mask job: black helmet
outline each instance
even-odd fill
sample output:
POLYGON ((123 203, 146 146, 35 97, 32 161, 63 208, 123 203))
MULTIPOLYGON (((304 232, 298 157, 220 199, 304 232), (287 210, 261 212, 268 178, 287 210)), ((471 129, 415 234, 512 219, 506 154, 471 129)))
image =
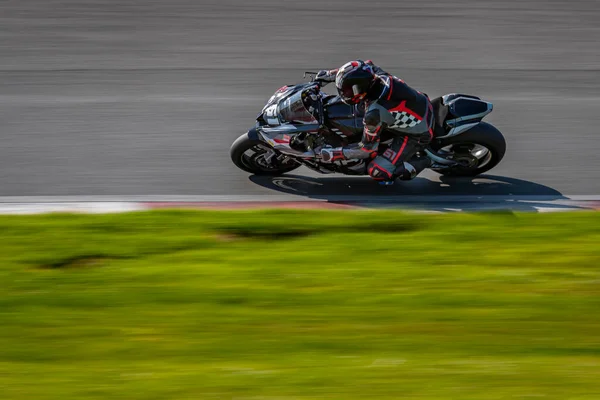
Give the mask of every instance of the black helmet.
POLYGON ((344 103, 351 105, 360 103, 366 95, 375 78, 373 70, 370 65, 369 65, 360 60, 348 62, 338 70, 335 81, 337 90, 340 97, 344 103))

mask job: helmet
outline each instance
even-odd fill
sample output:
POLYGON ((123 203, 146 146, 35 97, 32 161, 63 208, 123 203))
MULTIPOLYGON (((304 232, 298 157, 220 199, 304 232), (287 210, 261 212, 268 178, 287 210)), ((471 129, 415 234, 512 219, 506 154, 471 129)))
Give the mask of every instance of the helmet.
POLYGON ((343 102, 350 105, 358 104, 364 99, 372 83, 375 78, 373 70, 370 65, 369 65, 360 60, 348 62, 337 71, 335 82, 338 93, 343 102))

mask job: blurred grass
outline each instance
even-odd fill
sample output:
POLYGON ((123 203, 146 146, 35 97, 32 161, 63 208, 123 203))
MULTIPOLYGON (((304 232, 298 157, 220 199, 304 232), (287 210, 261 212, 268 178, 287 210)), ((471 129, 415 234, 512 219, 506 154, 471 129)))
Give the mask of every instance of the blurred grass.
POLYGON ((600 399, 600 213, 543 214, 409 215, 391 211, 340 212, 288 211, 219 212, 165 211, 119 215, 0 216, 0 399, 474 399, 540 398, 549 399, 600 399))

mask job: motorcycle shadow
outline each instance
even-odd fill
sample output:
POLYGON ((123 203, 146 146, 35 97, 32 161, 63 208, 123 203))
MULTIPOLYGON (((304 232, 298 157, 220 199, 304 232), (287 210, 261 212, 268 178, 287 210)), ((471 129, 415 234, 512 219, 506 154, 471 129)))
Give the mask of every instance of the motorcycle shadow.
POLYGON ((438 180, 419 177, 407 182, 399 182, 391 186, 378 186, 370 177, 310 177, 298 175, 287 175, 272 177, 254 175, 249 178, 253 183, 275 191, 317 199, 338 204, 354 204, 369 208, 381 208, 392 207, 414 209, 429 211, 476 211, 489 210, 536 211, 555 208, 566 209, 585 209, 576 205, 564 203, 570 200, 553 188, 533 182, 509 177, 490 175, 483 175, 475 177, 448 177, 440 176, 438 180))

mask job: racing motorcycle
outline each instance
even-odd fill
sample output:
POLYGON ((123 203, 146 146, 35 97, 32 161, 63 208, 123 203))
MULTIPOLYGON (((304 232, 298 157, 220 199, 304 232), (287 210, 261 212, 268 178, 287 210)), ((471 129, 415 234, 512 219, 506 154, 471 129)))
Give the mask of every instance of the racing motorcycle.
MULTIPOLYGON (((316 72, 305 72, 304 77, 310 76, 310 82, 283 86, 274 93, 257 117, 255 126, 235 140, 230 149, 231 159, 236 166, 243 170, 256 175, 279 175, 293 170, 303 165, 321 173, 340 173, 348 175, 367 175, 367 165, 371 160, 359 159, 324 162, 319 158, 320 149, 324 147, 342 147, 361 141, 363 129, 364 104, 351 106, 342 102, 339 96, 328 94, 321 90, 324 83, 314 79, 316 72)), ((505 154, 506 145, 503 135, 492 125, 481 120, 492 111, 494 105, 475 96, 462 94, 449 94, 431 100, 437 121, 434 139, 427 147, 420 150, 414 157, 428 156, 432 161, 430 169, 444 175, 461 176, 475 176, 491 169, 499 163, 505 154)), ((393 140, 393 134, 382 132, 379 152, 382 153, 393 140)))

